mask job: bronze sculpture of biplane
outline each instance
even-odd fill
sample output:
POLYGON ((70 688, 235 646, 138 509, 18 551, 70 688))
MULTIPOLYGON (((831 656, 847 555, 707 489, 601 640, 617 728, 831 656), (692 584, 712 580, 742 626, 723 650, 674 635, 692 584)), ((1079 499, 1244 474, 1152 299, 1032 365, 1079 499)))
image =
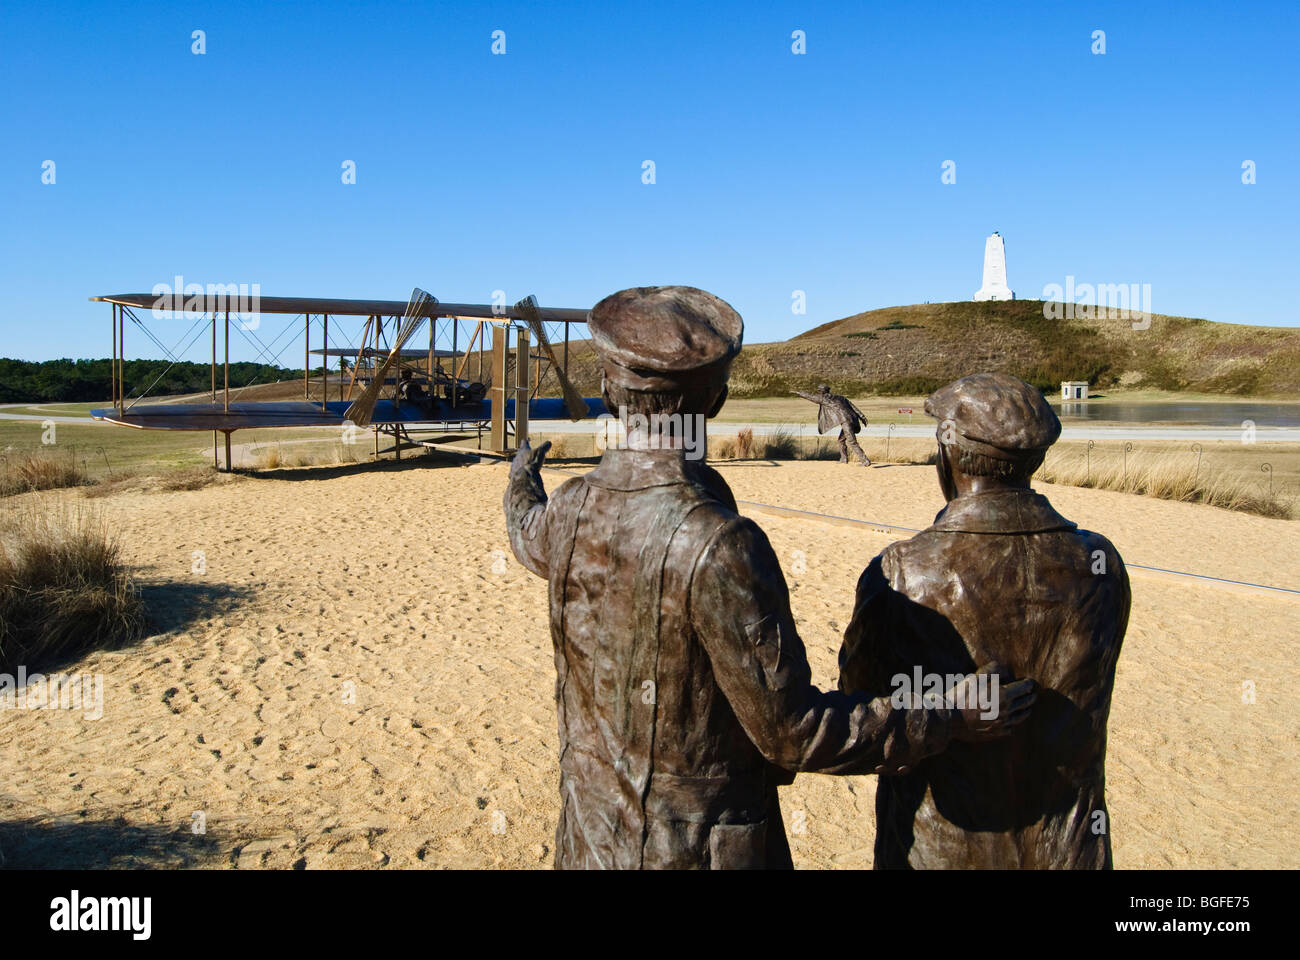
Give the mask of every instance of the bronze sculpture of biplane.
POLYGON ((239 317, 248 304, 226 294, 148 294, 101 295, 90 299, 112 304, 112 405, 90 411, 96 420, 145 429, 212 431, 225 434, 228 467, 231 434, 238 429, 280 427, 373 427, 377 441, 381 433, 393 438, 393 453, 414 446, 409 429, 489 431, 488 449, 507 453, 526 438, 530 420, 584 419, 604 412, 600 398, 581 398, 567 378, 571 327, 585 326, 588 310, 540 307, 532 296, 513 306, 498 304, 442 303, 426 295, 402 301, 257 297, 253 313, 304 318, 303 400, 241 401, 230 383, 231 325, 255 346, 270 351, 239 317), (145 403, 129 393, 124 372, 126 325, 134 323, 173 360, 179 359, 150 332, 136 311, 183 314, 211 325, 211 390, 208 402, 145 403), (329 346, 330 317, 366 318, 359 345, 329 346), (544 361, 559 383, 563 397, 539 397, 544 361), (428 322, 428 348, 407 346, 411 334, 428 322), (562 340, 562 359, 551 349, 547 326, 562 340), (322 330, 322 345, 311 348, 313 321, 322 330), (224 330, 224 362, 217 355, 219 330, 224 330), (319 380, 313 378, 312 356, 321 357, 319 380), (329 367, 336 358, 339 366, 332 386, 329 367), (545 354, 529 353, 534 340, 545 354))

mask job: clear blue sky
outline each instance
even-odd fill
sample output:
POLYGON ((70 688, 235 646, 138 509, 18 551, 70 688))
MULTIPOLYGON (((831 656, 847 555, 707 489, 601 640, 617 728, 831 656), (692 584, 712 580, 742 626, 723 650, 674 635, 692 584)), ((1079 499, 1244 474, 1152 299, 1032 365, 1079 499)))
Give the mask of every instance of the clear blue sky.
MULTIPOLYGON (((0 8, 0 224, 0 355, 33 359, 108 355, 109 310, 88 295, 146 291, 180 273, 190 282, 260 282, 262 295, 402 298, 417 284, 445 301, 487 301, 498 287, 513 301, 531 291, 546 305, 585 307, 620 287, 671 282, 702 286, 729 300, 746 317, 748 342, 778 339, 864 309, 931 300, 969 299, 979 285, 984 238, 996 228, 1007 240, 1009 282, 1019 297, 1038 298, 1047 283, 1150 283, 1153 311, 1264 325, 1296 325, 1300 210, 1300 4, 972 3, 761 4, 287 3, 42 3, 8 0, 0 8), (807 314, 791 313, 792 290, 806 290, 807 314), (492 31, 506 31, 506 55, 491 54, 492 31), (791 53, 793 30, 806 31, 807 54, 791 53), (206 54, 190 53, 194 29, 206 31, 206 54), (341 183, 343 161, 356 161, 356 185, 341 183), (56 161, 56 184, 41 184, 44 160, 56 161), (956 184, 940 183, 944 160, 956 162, 956 184), (656 184, 642 184, 642 161, 656 162, 656 184), (1241 183, 1244 160, 1255 162, 1257 184, 1241 183), (1091 53, 1096 29, 1105 30, 1106 54, 1091 53)), ((175 341, 183 321, 154 321, 161 339, 175 341)), ((138 335, 128 354, 155 355, 138 335)))

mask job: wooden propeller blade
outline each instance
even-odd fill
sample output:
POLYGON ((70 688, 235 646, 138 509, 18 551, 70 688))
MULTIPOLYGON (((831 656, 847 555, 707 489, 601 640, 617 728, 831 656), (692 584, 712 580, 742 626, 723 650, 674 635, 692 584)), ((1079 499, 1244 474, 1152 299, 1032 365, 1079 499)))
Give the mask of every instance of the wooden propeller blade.
POLYGON ((427 318, 422 313, 425 304, 434 299, 426 292, 417 287, 413 291, 390 352, 361 395, 350 405, 345 413, 345 419, 358 427, 365 427, 370 424, 374 409, 389 371, 399 358, 401 349, 427 318))
POLYGON ((548 339, 545 333, 538 302, 535 296, 529 295, 515 305, 515 310, 528 324, 539 344, 546 353, 559 380, 566 405, 572 420, 577 421, 585 418, 590 414, 585 400, 569 379, 566 372, 558 362, 548 339))

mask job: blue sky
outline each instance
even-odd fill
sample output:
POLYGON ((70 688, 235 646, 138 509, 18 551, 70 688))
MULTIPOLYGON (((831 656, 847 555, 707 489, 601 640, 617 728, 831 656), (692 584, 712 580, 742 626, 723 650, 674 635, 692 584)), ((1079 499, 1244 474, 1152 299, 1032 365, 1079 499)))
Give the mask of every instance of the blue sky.
MULTIPOLYGON (((584 307, 622 286, 679 282, 709 288, 741 310, 749 343, 783 338, 859 310, 931 300, 969 299, 979 285, 984 238, 996 228, 1006 237, 1010 286, 1033 299, 1050 283, 1150 283, 1152 310, 1239 323, 1295 325, 1300 126, 1300 3, 1244 4, 490 4, 383 3, 71 4, 6 1, 0 8, 0 212, 0 355, 33 359, 108 355, 109 310, 88 295, 146 291, 178 274, 196 283, 258 282, 264 295, 403 299, 415 284, 444 300, 484 302, 499 288, 512 300, 534 292, 545 305, 584 307), (506 55, 492 55, 492 31, 505 30, 506 55), (805 30, 807 54, 792 54, 792 31, 805 30), (806 291, 807 314, 792 313, 792 291, 806 291), (205 30, 206 54, 191 53, 193 30, 205 30), (1093 30, 1105 30, 1106 54, 1092 54, 1093 30), (356 184, 340 182, 345 160, 356 162, 356 184), (41 183, 43 161, 55 160, 55 184, 41 183), (1242 184, 1242 162, 1254 161, 1257 183, 1242 184), (956 163, 956 184, 940 182, 945 160, 956 163), (642 183, 642 161, 655 161, 655 184, 642 183)), ((153 321, 162 340, 180 337, 182 320, 153 321)), ((138 336, 127 353, 152 355, 138 336)))

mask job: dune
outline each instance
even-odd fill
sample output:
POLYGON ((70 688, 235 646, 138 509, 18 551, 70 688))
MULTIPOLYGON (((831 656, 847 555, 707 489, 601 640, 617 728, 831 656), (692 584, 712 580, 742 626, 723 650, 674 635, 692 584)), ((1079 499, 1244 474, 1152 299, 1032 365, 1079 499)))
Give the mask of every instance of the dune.
MULTIPOLYGON (((500 506, 507 465, 428 458, 391 468, 283 471, 192 491, 122 493, 100 501, 144 583, 157 623, 151 636, 131 649, 93 654, 64 670, 104 676, 103 717, 67 710, 12 710, 0 719, 0 854, 8 866, 184 865, 235 868, 550 867, 558 802, 557 739, 545 584, 522 569, 509 553, 500 506)), ((1133 570, 1132 620, 1119 666, 1110 726, 1108 789, 1116 867, 1299 867, 1296 626, 1300 596, 1133 570), (1245 681, 1254 683, 1255 703, 1242 703, 1245 681)), ((897 534, 829 517, 922 528, 942 505, 931 467, 888 466, 870 470, 824 462, 723 464, 738 499, 830 516, 777 516, 760 506, 743 506, 766 529, 790 580, 793 608, 819 685, 834 685, 836 654, 861 568, 897 534)), ((1066 516, 1113 539, 1128 562, 1295 589, 1300 558, 1296 523, 1109 492, 1040 486, 1066 516)), ((781 796, 796 867, 869 867, 873 840, 874 780, 801 775, 781 796)), ((546 477, 553 488, 566 477, 559 469, 546 477)))

